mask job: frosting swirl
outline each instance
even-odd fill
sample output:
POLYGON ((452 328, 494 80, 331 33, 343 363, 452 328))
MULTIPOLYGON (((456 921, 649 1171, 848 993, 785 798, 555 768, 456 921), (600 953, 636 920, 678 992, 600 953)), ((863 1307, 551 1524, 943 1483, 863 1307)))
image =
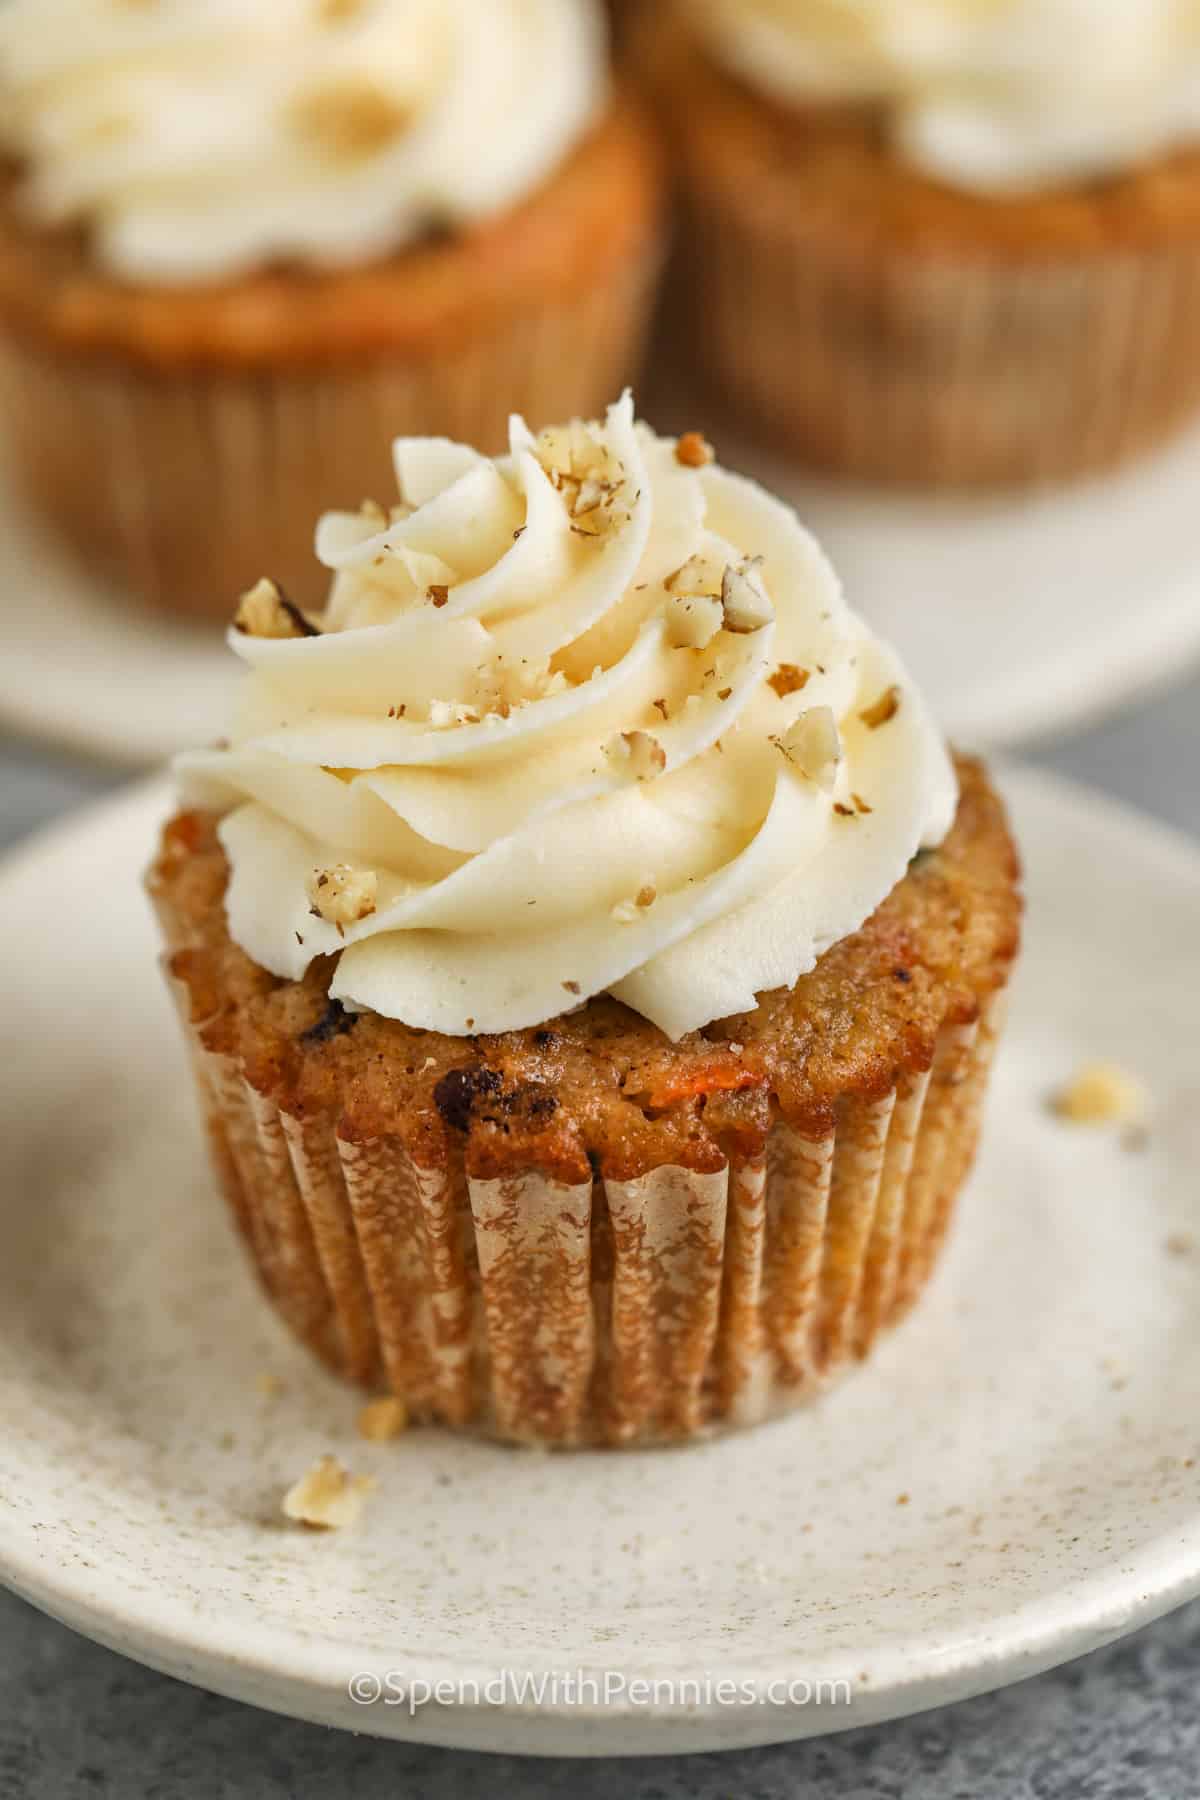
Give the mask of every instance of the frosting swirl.
POLYGON ((848 609, 830 565, 791 511, 750 482, 711 465, 697 439, 665 440, 635 422, 628 394, 599 422, 533 434, 514 418, 509 456, 493 462, 446 440, 397 440, 393 450, 402 504, 322 518, 317 553, 335 573, 327 609, 316 630, 266 582, 245 598, 229 642, 250 669, 228 748, 185 756, 178 765, 188 799, 226 812, 218 830, 232 868, 226 903, 231 936, 258 964, 297 979, 317 955, 339 957, 330 993, 346 1004, 454 1035, 529 1027, 608 990, 674 1037, 755 1004, 757 992, 793 983, 829 945, 858 928, 901 877, 918 846, 940 841, 953 819, 957 786, 943 742, 897 659, 848 609))
POLYGON ((27 166, 23 200, 39 222, 84 224, 100 261, 121 277, 182 282, 230 277, 282 256, 333 267, 388 253, 435 226, 465 224, 512 205, 546 178, 592 121, 605 95, 605 53, 597 0, 254 0, 9 0, 0 11, 0 67, 6 144, 27 166))
POLYGON ((910 163, 956 186, 987 192, 1021 192, 1117 171, 1200 135, 1200 11, 1192 0, 693 0, 701 30, 717 55, 754 84, 787 100, 860 99, 881 102, 888 108, 894 142, 910 163))

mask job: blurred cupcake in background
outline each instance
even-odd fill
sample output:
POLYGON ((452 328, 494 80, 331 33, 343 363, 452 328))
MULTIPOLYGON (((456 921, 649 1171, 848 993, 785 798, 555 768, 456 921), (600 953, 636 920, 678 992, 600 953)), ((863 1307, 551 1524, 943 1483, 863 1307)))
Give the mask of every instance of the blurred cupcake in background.
POLYGON ((265 568, 304 602, 312 582, 311 521, 333 495, 349 506, 393 484, 386 447, 394 433, 443 433, 498 448, 514 406, 541 417, 593 411, 635 368, 657 264, 660 172, 646 125, 609 83, 602 0, 261 0, 253 9, 232 0, 11 0, 0 15, 0 94, 9 168, 0 213, 0 359, 19 479, 91 565, 157 605, 216 618, 265 568))
POLYGON ((937 484, 1014 483, 1061 479, 1110 466, 1170 435, 1200 405, 1200 8, 1180 0, 684 0, 657 18, 642 44, 674 135, 687 205, 676 312, 691 317, 701 355, 733 402, 767 434, 818 466, 863 477, 937 484))

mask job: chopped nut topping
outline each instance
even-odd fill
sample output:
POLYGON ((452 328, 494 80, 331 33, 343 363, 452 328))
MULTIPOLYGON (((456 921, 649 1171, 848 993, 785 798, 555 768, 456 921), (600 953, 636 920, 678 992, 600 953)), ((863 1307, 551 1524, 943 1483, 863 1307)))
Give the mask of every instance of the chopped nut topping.
POLYGON ((868 815, 872 813, 874 809, 857 793, 851 793, 851 800, 857 813, 864 815, 868 815))
POLYGON ((324 869, 314 869, 307 884, 307 891, 313 912, 328 923, 341 927, 358 922, 374 913, 377 905, 378 878, 374 870, 356 869, 344 863, 324 869))
POLYGON ((443 584, 431 584, 427 590, 427 596, 435 608, 440 608, 446 606, 448 599, 448 586, 443 584))
POLYGON ((629 779, 648 780, 662 773, 666 765, 666 753, 661 743, 645 730, 619 733, 605 747, 605 753, 610 763, 629 779))
POLYGON ((357 1429, 360 1435, 369 1441, 380 1442, 388 1441, 398 1436, 407 1428, 408 1414, 404 1400, 392 1395, 373 1400, 365 1405, 358 1414, 357 1429))
POLYGON ((757 631, 772 621, 773 611, 759 575, 762 557, 746 559, 738 566, 727 565, 722 579, 721 596, 725 628, 735 634, 747 634, 757 631))
POLYGON ((297 95, 287 109, 287 125, 295 136, 315 151, 344 160, 363 159, 381 152, 408 128, 412 114, 368 76, 346 76, 297 95))
POLYGON ((852 818, 857 816, 853 808, 845 805, 845 804, 837 801, 834 805, 833 810, 838 816, 852 818))
POLYGON ((621 923, 632 923, 637 921, 643 913, 653 906, 657 898, 657 891, 653 884, 647 882, 639 890, 636 897, 618 902, 611 910, 612 918, 621 923))
POLYGON ((337 1529, 353 1524, 360 1513, 364 1497, 375 1485, 369 1477, 353 1477, 334 1455, 324 1455, 286 1493, 282 1502, 283 1513, 289 1518, 315 1529, 337 1529))
POLYGON ((828 794, 833 791, 842 754, 841 744, 836 721, 830 707, 821 706, 802 712, 784 735, 774 740, 781 752, 798 771, 828 794))
POLYGON ((899 710, 901 699, 901 689, 895 684, 886 689, 872 705, 860 712, 859 716, 868 727, 873 730, 890 721, 899 710))
POLYGON ((1095 1062, 1083 1066, 1051 1100, 1052 1111, 1062 1120, 1082 1124, 1129 1123, 1143 1119, 1148 1107, 1147 1091, 1136 1076, 1114 1063, 1095 1062))
POLYGON ((719 595, 721 588, 721 580, 710 559, 696 553, 663 580, 663 586, 669 593, 688 596, 719 595))
POLYGON ((672 648, 696 649, 705 647, 722 627, 723 615, 720 603, 715 595, 693 595, 671 594, 664 609, 668 642, 672 648))
POLYGON ((683 434, 679 439, 676 446, 676 458, 681 465, 691 468, 698 468, 714 463, 716 453, 700 432, 690 431, 683 434))
POLYGON ((561 984, 564 989, 573 995, 578 995, 582 992, 579 982, 572 980, 564 980, 561 984))
POLYGON ((792 663, 781 663, 768 679, 768 684, 781 699, 793 693, 802 690, 807 684, 810 678, 808 671, 792 663))
POLYGON ((234 628, 242 634, 258 638, 277 640, 317 636, 319 632, 286 596, 278 584, 268 578, 262 578, 241 596, 233 620, 234 628))

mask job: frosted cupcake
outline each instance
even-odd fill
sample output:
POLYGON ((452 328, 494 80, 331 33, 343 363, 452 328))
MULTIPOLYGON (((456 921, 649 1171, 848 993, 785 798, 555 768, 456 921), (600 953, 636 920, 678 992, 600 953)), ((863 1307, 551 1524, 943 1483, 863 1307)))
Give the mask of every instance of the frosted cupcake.
POLYGON ((1200 14, 1175 0, 687 0, 657 13, 643 43, 676 144, 687 208, 675 318, 692 317, 697 355, 752 424, 813 464, 859 476, 925 483, 1011 483, 1059 479, 1107 467, 1170 435, 1200 403, 1200 14))
POLYGON ((325 516, 316 543, 333 581, 325 613, 306 617, 264 581, 244 599, 229 641, 246 668, 231 744, 181 760, 185 808, 168 826, 151 879, 220 1179, 270 1295, 303 1339, 355 1381, 389 1384, 417 1416, 542 1444, 642 1443, 756 1421, 800 1399, 871 1344, 925 1286, 972 1153, 1019 921, 1015 857, 999 804, 978 764, 954 764, 901 662, 851 613, 824 556, 787 507, 715 464, 699 438, 661 439, 634 421, 628 396, 600 422, 533 434, 515 419, 509 455, 496 461, 440 439, 396 443, 400 501, 391 521, 371 513, 325 516))
POLYGON ((18 473, 36 502, 91 564, 164 608, 227 618, 234 598, 263 568, 312 601, 311 528, 320 508, 386 490, 388 429, 448 433, 499 448, 512 403, 548 417, 598 407, 635 367, 656 264, 660 173, 643 123, 609 85, 601 0, 269 0, 252 8, 226 0, 10 0, 0 15, 0 95, 10 160, 0 218, 0 354, 18 473))

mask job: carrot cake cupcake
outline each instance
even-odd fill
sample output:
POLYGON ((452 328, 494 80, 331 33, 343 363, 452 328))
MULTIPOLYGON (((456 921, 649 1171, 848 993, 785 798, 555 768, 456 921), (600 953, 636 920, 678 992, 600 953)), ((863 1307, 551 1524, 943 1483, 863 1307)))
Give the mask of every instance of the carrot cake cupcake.
POLYGON ((416 1416, 541 1444, 655 1442, 763 1419, 869 1348, 925 1286, 972 1155, 1019 922, 1016 858, 1000 804, 979 764, 953 761, 901 661, 852 614, 820 549, 785 505, 717 465, 702 438, 661 439, 635 421, 628 395, 600 420, 534 434, 514 418, 508 455, 495 461, 445 439, 397 441, 398 506, 323 517, 316 550, 334 579, 324 613, 310 616, 265 578, 243 598, 229 639, 246 672, 231 742, 180 760, 185 807, 168 825, 150 878, 221 1184, 269 1295, 303 1340, 356 1382, 389 1384, 416 1416))
POLYGON ((683 0, 648 17, 643 46, 676 145, 686 209, 674 314, 691 317, 697 355, 752 424, 812 464, 857 476, 933 484, 1020 483, 1060 479, 1107 467, 1169 436, 1200 404, 1200 14, 1177 0, 969 0, 683 0))
POLYGON ((170 610, 227 618, 236 595, 266 567, 314 603, 311 521, 331 499, 351 506, 388 486, 387 428, 452 435, 500 449, 511 404, 543 417, 596 409, 634 371, 657 265, 661 174, 647 125, 609 81, 603 0, 154 0, 10 0, 0 11, 0 94, 7 159, 0 205, 0 360, 17 472, 36 503, 96 569, 170 610))

